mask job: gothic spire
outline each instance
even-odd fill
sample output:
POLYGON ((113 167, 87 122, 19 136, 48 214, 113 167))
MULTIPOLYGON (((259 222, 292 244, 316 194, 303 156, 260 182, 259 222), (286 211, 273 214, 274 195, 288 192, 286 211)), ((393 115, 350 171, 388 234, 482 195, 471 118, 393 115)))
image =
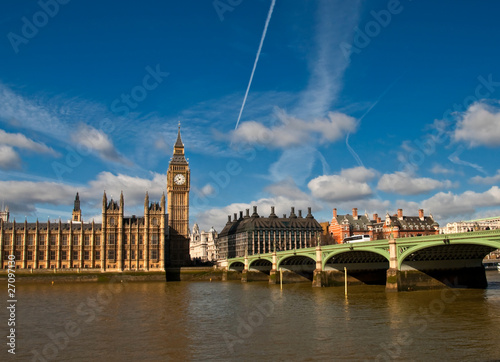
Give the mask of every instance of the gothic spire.
POLYGON ((79 194, 77 191, 74 203, 74 210, 72 211, 80 211, 80 203, 79 194))
POLYGON ((178 133, 176 142, 174 146, 174 147, 178 148, 176 147, 184 147, 184 146, 181 139, 180 126, 180 122, 179 120, 178 129, 178 133))

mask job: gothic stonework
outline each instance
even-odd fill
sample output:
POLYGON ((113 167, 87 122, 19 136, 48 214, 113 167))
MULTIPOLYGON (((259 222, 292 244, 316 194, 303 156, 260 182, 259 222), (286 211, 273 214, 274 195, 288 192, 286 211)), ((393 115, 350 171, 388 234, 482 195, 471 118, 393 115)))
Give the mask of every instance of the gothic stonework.
POLYGON ((172 158, 169 164, 167 175, 167 198, 168 200, 167 211, 169 215, 169 225, 170 240, 169 251, 167 261, 167 266, 183 266, 189 264, 190 260, 189 251, 189 202, 190 180, 190 172, 189 165, 184 154, 184 146, 181 139, 180 126, 179 126, 177 138, 174 148, 172 158))
POLYGON ((183 266, 189 264, 189 195, 190 175, 189 166, 184 156, 184 147, 181 140, 179 127, 177 140, 174 146, 174 153, 167 174, 168 209, 164 193, 159 202, 150 202, 147 191, 144 202, 144 217, 124 216, 124 197, 122 192, 119 201, 108 200, 105 191, 102 200, 102 223, 83 222, 79 193, 76 194, 71 220, 66 223, 59 222, 33 223, 22 223, 10 222, 8 209, 0 213, 0 268, 6 268, 10 255, 15 255, 17 269, 69 269, 74 268, 97 269, 101 271, 152 270, 165 270, 166 266, 183 266))

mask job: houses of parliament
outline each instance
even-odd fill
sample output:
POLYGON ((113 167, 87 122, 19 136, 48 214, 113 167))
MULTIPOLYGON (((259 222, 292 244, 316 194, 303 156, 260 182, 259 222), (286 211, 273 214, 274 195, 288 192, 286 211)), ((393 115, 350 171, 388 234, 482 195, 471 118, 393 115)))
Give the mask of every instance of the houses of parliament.
POLYGON ((99 269, 103 272, 130 271, 140 270, 144 271, 163 270, 167 267, 179 267, 189 264, 189 207, 190 173, 189 165, 186 159, 179 126, 177 138, 167 172, 167 198, 164 193, 159 202, 151 202, 146 190, 144 202, 144 216, 124 216, 124 196, 122 191, 119 200, 108 199, 105 191, 102 198, 102 223, 83 223, 79 194, 75 198, 71 222, 33 222, 9 222, 8 211, 4 210, 0 216, 0 266, 5 269, 11 255, 15 256, 17 269, 61 269, 78 268, 99 269))

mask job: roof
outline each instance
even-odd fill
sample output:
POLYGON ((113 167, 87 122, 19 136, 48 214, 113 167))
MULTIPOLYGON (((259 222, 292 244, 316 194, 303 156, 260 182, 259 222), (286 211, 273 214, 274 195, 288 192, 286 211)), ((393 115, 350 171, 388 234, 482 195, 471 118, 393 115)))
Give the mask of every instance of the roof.
POLYGON ((228 220, 225 226, 219 234, 219 237, 247 232, 251 232, 261 230, 274 230, 278 231, 283 230, 301 230, 322 231, 322 227, 314 218, 310 212, 306 217, 296 216, 293 210, 289 217, 277 217, 274 213, 274 209, 268 217, 261 217, 256 212, 256 207, 254 207, 254 213, 249 216, 249 209, 245 210, 247 211, 245 216, 243 216, 243 212, 240 212, 240 217, 235 220, 228 220))
MULTIPOLYGON (((440 226, 431 216, 426 216, 421 219, 419 216, 403 216, 401 219, 396 216, 389 216, 388 219, 390 219, 392 226, 397 226, 401 229, 417 230, 422 229, 428 228, 430 226, 440 226)), ((387 217, 386 220, 387 223, 387 217)))

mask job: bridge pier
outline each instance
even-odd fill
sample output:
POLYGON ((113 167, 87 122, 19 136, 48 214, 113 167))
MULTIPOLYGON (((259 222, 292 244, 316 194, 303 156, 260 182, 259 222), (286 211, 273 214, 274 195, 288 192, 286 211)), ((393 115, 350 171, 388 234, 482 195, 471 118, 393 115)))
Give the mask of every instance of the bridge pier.
POLYGON ((276 284, 280 283, 280 277, 278 272, 277 271, 277 257, 276 250, 274 250, 272 254, 272 267, 269 276, 269 284, 276 284))
POLYGON ((321 247, 318 242, 318 244, 316 247, 316 267, 313 273, 313 279, 312 286, 315 287, 321 287, 325 286, 323 282, 323 278, 322 259, 321 247))

